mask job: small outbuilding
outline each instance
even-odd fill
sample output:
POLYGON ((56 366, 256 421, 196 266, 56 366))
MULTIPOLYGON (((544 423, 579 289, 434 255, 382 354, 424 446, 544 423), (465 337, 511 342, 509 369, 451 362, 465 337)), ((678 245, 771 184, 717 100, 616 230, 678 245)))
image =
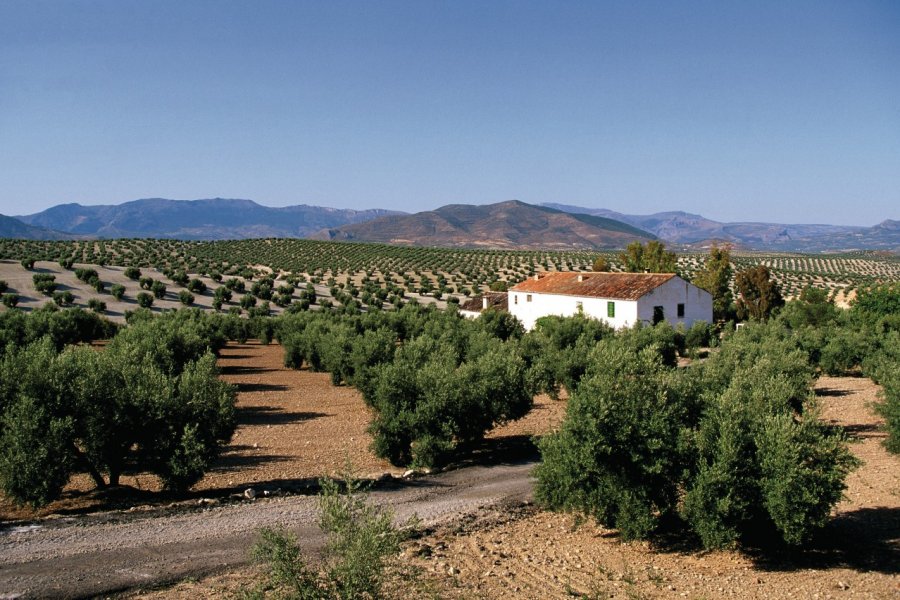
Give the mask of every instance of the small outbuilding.
POLYGON ((486 293, 474 296, 461 304, 459 310, 460 314, 468 318, 476 318, 485 310, 491 308, 497 310, 508 311, 508 296, 507 292, 484 292, 486 293))
POLYGON ((712 322, 712 295, 672 273, 556 272, 536 275, 512 287, 508 293, 508 311, 522 321, 526 329, 532 329, 538 318, 549 315, 570 316, 581 312, 617 328, 629 327, 638 322, 653 324, 664 320, 674 325, 681 323, 687 328, 697 321, 712 322))

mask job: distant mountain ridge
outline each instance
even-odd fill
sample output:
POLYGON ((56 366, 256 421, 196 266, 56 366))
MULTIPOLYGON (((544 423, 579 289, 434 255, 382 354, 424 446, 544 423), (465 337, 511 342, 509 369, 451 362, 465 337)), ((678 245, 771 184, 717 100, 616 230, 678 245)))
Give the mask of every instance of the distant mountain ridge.
POLYGON ((725 223, 682 211, 661 212, 649 215, 631 215, 610 210, 551 203, 536 206, 514 201, 481 206, 456 204, 414 214, 381 209, 357 210, 300 205, 276 208, 263 206, 251 200, 231 199, 174 200, 151 198, 110 205, 61 204, 36 214, 15 217, 0 216, 0 237, 38 240, 135 237, 211 240, 284 237, 369 241, 409 245, 498 248, 599 249, 621 248, 631 241, 656 238, 682 248, 700 248, 715 242, 732 244, 741 249, 801 252, 832 252, 862 250, 883 250, 900 253, 900 220, 886 220, 872 227, 745 222, 725 223))
POLYGON ((29 225, 13 217, 4 215, 0 215, 0 238, 9 238, 39 240, 53 240, 74 239, 80 237, 76 235, 37 226, 29 225))
POLYGON ((117 205, 100 205, 86 206, 74 203, 58 205, 36 214, 15 217, 26 224, 87 236, 108 238, 145 237, 210 240, 274 237, 307 237, 322 229, 360 222, 387 215, 403 213, 381 209, 357 210, 300 205, 276 208, 263 206, 251 200, 229 199, 173 200, 153 198, 132 201, 117 205))
POLYGON ((827 225, 821 224, 782 224, 751 222, 719 222, 698 215, 680 211, 661 212, 648 215, 629 215, 606 209, 595 209, 555 203, 546 203, 541 205, 572 213, 591 214, 621 221, 653 233, 666 242, 688 246, 704 245, 712 241, 732 243, 744 249, 804 252, 848 251, 857 250, 879 250, 900 251, 900 221, 888 220, 872 227, 827 225))
POLYGON ((552 208, 532 205, 514 200, 488 205, 448 205, 434 210, 407 215, 383 217, 359 224, 330 229, 315 235, 314 239, 376 242, 405 245, 422 245, 447 247, 543 249, 605 249, 620 248, 635 240, 644 241, 657 237, 626 223, 600 216, 569 213, 552 208))

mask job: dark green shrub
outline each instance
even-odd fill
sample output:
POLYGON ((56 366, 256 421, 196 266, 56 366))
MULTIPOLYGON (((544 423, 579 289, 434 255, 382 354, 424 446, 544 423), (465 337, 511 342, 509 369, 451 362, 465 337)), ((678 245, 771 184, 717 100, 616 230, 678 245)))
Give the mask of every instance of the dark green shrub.
POLYGON ((196 294, 202 294, 206 292, 207 286, 201 279, 195 278, 189 281, 187 285, 188 290, 196 294))
POLYGON ((458 345, 424 335, 408 342, 397 350, 393 361, 382 365, 375 372, 376 381, 371 395, 376 414, 371 426, 376 454, 398 465, 436 466, 446 462, 458 444, 478 440, 494 425, 522 417, 532 405, 532 390, 527 384, 525 364, 513 345, 503 343, 483 333, 477 333, 477 350, 461 357, 458 345))
POLYGON ((271 311, 270 305, 268 301, 264 301, 257 306, 254 306, 247 309, 248 316, 252 317, 266 317, 270 315, 271 311))
POLYGON ((0 485, 7 496, 17 502, 37 507, 45 505, 58 497, 71 476, 72 460, 69 450, 73 441, 73 423, 71 418, 56 418, 37 400, 28 396, 22 396, 15 399, 10 407, 1 415, 0 426, 0 485))
POLYGON ((873 343, 871 332, 866 332, 847 327, 828 329, 826 335, 827 343, 820 349, 819 358, 819 363, 823 371, 830 375, 841 375, 852 369, 861 365, 863 361, 871 352, 873 348, 873 343))
POLYGON ((178 285, 183 286, 187 286, 190 280, 188 275, 183 271, 178 271, 170 275, 171 280, 178 285))
POLYGON ((33 274, 33 282, 34 286, 37 291, 46 295, 51 296, 56 289, 58 285, 55 281, 55 275, 43 273, 33 274))
POLYGON ((179 293, 179 300, 181 304, 185 306, 189 306, 193 304, 195 300, 194 296, 190 291, 186 290, 181 290, 179 293))
POLYGON ((154 279, 150 277, 139 277, 139 286, 141 289, 149 291, 154 283, 154 279))
POLYGON ((29 257, 21 259, 20 263, 25 270, 30 270, 34 268, 34 266, 36 259, 29 257))
POLYGON ((544 437, 539 443, 543 460, 536 470, 537 484, 535 495, 550 508, 585 513, 605 525, 619 528, 626 539, 645 537, 655 529, 660 518, 675 511, 678 494, 678 481, 684 467, 685 458, 680 450, 680 439, 688 412, 684 399, 671 382, 672 377, 652 347, 639 351, 622 345, 601 342, 592 353, 590 369, 569 401, 565 419, 559 432, 544 437))
POLYGON ((779 313, 779 319, 795 330, 806 326, 822 327, 834 322, 839 316, 838 310, 828 296, 827 290, 808 286, 802 290, 799 298, 786 303, 779 313))
POLYGON ((239 303, 241 308, 248 310, 256 305, 257 301, 257 298, 251 294, 245 294, 241 299, 239 303))
POLYGON ((141 270, 139 268, 131 266, 132 267, 127 267, 124 271, 124 275, 129 279, 137 281, 141 278, 142 274, 141 270))
POLYGON ((104 313, 107 309, 106 303, 100 300, 95 298, 91 298, 88 302, 88 307, 93 311, 97 313, 104 313))
POLYGON ((8 289, 8 283, 4 280, 0 280, 0 294, 5 293, 8 289))
POLYGON ((763 506, 783 541, 794 546, 807 542, 814 532, 825 525, 832 510, 841 499, 846 486, 847 474, 860 463, 849 451, 842 435, 822 424, 815 416, 806 415, 798 421, 790 414, 769 416, 756 439, 757 453, 761 476, 760 483, 763 506))
POLYGON ((152 283, 150 289, 153 295, 156 299, 160 299, 164 298, 167 290, 167 286, 161 281, 157 280, 152 283))
POLYGON ((153 305, 154 301, 154 296, 146 292, 141 292, 136 295, 136 300, 138 304, 141 308, 149 308, 153 305))
POLYGON ((511 338, 519 339, 524 336, 525 330, 521 322, 515 317, 507 311, 501 311, 492 309, 488 309, 481 313, 476 322, 483 330, 500 339, 505 341, 511 338))
POLYGON ((851 312, 863 321, 875 318, 900 314, 900 283, 894 282, 892 283, 860 287, 857 291, 857 295, 851 306, 851 312))
POLYGON ((74 296, 71 291, 66 290, 62 292, 54 292, 52 298, 55 304, 59 306, 67 306, 73 304, 74 300, 74 296))
POLYGON ((224 284, 229 290, 240 293, 244 293, 245 289, 245 283, 237 278, 231 278, 226 280, 224 284))
MULTIPOLYGON (((3 383, 0 387, 0 410, 6 415, 0 441, 0 479, 13 500, 39 505, 55 499, 75 467, 86 469, 99 487, 117 484, 125 464, 156 473, 168 489, 183 490, 199 479, 234 430, 234 388, 218 379, 214 356, 208 352, 197 360, 171 365, 171 373, 161 371, 158 360, 130 361, 134 358, 146 358, 146 349, 158 343, 157 354, 173 352, 170 339, 148 338, 146 330, 122 340, 114 340, 103 353, 84 347, 69 348, 58 355, 49 339, 25 347, 21 352, 7 354, 0 364, 3 383)), ((184 328, 185 322, 164 322, 162 328, 180 324, 184 328)), ((153 327, 153 321, 140 321, 141 327, 153 327)))
POLYGON ((97 279, 99 280, 99 274, 95 269, 91 268, 79 268, 75 270, 76 278, 85 283, 90 283, 92 280, 97 279))
POLYGON ((110 291, 111 295, 117 300, 121 301, 125 295, 126 289, 124 285, 119 284, 115 284, 111 286, 110 291))
POLYGON ((894 368, 884 371, 880 379, 883 388, 880 401, 876 406, 877 410, 885 419, 888 436, 885 440, 885 445, 888 450, 896 454, 900 454, 900 375, 894 362, 894 368))
POLYGON ((214 294, 214 298, 221 303, 227 302, 231 301, 232 297, 232 291, 228 288, 224 286, 220 286, 215 290, 214 294))
POLYGON ((272 297, 272 281, 268 279, 263 279, 252 284, 251 289, 251 294, 262 300, 270 300, 272 297))
POLYGON ((684 334, 685 345, 686 349, 697 349, 711 346, 712 339, 714 334, 714 329, 711 324, 701 321, 695 321, 692 325, 684 334))

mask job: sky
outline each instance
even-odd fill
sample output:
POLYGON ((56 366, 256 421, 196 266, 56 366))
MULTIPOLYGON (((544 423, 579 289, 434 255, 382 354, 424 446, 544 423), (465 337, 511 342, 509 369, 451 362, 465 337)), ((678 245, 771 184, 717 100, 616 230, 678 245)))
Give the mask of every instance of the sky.
POLYGON ((894 1, 688 2, 368 1, 0 0, 0 214, 30 214, 60 203, 115 204, 139 198, 248 198, 269 206, 308 204, 345 208, 384 208, 416 212, 452 203, 487 204, 512 199, 533 203, 553 202, 639 214, 681 209, 719 220, 872 225, 888 218, 900 219, 900 3, 894 1))

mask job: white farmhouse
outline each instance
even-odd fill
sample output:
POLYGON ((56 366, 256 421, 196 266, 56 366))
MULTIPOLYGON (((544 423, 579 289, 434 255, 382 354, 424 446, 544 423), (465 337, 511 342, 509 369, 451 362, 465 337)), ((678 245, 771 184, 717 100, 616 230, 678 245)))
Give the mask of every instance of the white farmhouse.
POLYGON ((674 325, 682 322, 688 328, 696 321, 712 322, 712 295, 673 274, 659 273, 555 272, 536 275, 512 287, 508 293, 508 311, 522 321, 526 329, 532 329, 538 318, 549 315, 570 316, 582 311, 585 315, 604 321, 616 328, 629 327, 640 321, 650 324, 665 320, 674 325))

